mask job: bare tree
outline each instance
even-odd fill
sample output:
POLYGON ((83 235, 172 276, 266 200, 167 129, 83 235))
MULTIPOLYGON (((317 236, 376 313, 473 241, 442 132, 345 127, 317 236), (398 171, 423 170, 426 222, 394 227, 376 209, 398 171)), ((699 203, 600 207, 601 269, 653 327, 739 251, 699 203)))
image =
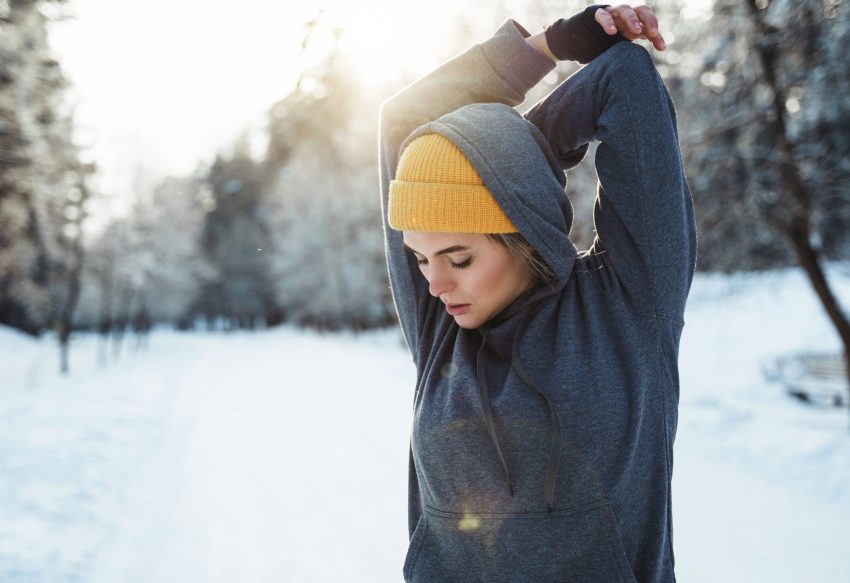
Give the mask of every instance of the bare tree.
POLYGON ((845 51, 849 35, 847 2, 815 0, 716 0, 711 25, 715 33, 704 44, 702 68, 698 75, 704 94, 693 94, 702 120, 696 126, 700 156, 694 196, 701 208, 702 220, 712 223, 700 233, 732 240, 714 242, 725 246, 734 265, 753 269, 795 263, 803 269, 843 343, 850 389, 850 323, 829 283, 824 267, 826 259, 846 259, 850 253, 850 235, 846 226, 850 220, 850 166, 846 162, 850 149, 850 104, 846 98, 850 87, 845 51), (734 253, 735 247, 746 250, 746 257, 734 253))
POLYGON ((812 62, 815 58, 818 30, 823 24, 823 2, 809 2, 789 3, 782 18, 783 22, 795 22, 797 26, 792 27, 799 38, 789 40, 785 26, 774 25, 768 18, 769 1, 765 0, 746 0, 753 26, 757 34, 753 48, 761 64, 763 77, 770 92, 773 116, 768 122, 774 142, 776 157, 770 160, 782 178, 777 184, 777 193, 782 199, 775 212, 765 216, 790 242, 819 299, 842 340, 850 390, 850 323, 831 288, 823 270, 821 249, 813 243, 814 205, 821 201, 803 176, 798 153, 802 145, 791 136, 788 125, 789 94, 780 78, 782 59, 802 54, 803 60, 812 62), (795 49, 791 54, 783 54, 783 47, 789 44, 795 49))

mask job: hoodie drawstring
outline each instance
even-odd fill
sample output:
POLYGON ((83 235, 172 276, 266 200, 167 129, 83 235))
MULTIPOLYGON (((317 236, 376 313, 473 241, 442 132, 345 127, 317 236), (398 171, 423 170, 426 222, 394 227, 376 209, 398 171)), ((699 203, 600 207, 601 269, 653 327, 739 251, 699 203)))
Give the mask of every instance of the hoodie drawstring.
POLYGON ((512 350, 512 365, 522 381, 537 390, 543 397, 550 412, 552 427, 552 438, 545 482, 545 494, 549 512, 553 511, 555 484, 560 456, 560 446, 561 436, 558 416, 556 410, 547 394, 526 372, 519 355, 519 342, 534 308, 529 308, 524 315, 515 333, 512 350))
POLYGON ((506 475, 510 496, 513 496, 514 492, 512 480, 496 434, 488 385, 486 380, 483 353, 489 334, 489 330, 485 328, 481 329, 482 339, 482 343, 477 356, 477 376, 480 398, 488 431, 506 475))
MULTIPOLYGON (((560 456, 560 445, 561 437, 559 419, 549 397, 533 379, 527 373, 521 361, 519 354, 519 341, 534 309, 529 307, 522 319, 516 331, 512 346, 512 365, 520 378, 526 385, 535 389, 544 399, 549 410, 552 424, 552 437, 545 481, 545 493, 548 511, 553 512, 555 485, 560 456)), ((510 496, 514 495, 514 489, 509 470, 500 446, 495 427, 489 390, 486 380, 483 354, 489 335, 489 330, 481 327, 482 343, 477 355, 477 376, 480 398, 488 431, 506 475, 510 496)))

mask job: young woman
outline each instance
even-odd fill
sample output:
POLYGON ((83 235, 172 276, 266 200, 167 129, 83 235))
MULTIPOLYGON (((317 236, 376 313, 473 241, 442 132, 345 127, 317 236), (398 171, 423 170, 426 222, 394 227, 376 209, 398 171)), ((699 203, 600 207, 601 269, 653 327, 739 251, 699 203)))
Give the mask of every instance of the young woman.
POLYGON ((384 102, 381 112, 380 167, 389 273, 400 323, 417 368, 409 475, 409 549, 402 569, 406 582, 456 582, 674 582, 671 481, 679 389, 677 364, 684 310, 696 263, 696 234, 691 196, 682 167, 673 102, 646 48, 628 41, 646 37, 658 51, 666 48, 650 7, 594 6, 533 36, 509 19, 489 39, 468 49, 384 102), (599 181, 594 217, 597 235, 591 248, 579 254, 568 236, 573 217, 564 171, 580 162, 592 140, 600 141, 595 159, 599 181), (554 67, 556 58, 588 63, 523 115, 512 108, 554 67))

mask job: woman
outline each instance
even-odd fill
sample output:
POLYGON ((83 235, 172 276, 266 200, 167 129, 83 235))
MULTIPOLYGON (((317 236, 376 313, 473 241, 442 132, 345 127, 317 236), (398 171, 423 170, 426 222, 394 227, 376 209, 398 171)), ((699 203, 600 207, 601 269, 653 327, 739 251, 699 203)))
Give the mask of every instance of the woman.
POLYGON ((393 294, 404 335, 417 367, 409 479, 409 548, 403 569, 406 582, 675 582, 670 491, 679 388, 677 362, 685 304, 695 268, 696 236, 691 195, 682 169, 673 104, 646 48, 628 41, 646 37, 658 51, 665 47, 650 7, 594 6, 533 36, 509 19, 490 38, 464 52, 387 100, 381 110, 380 163, 387 255, 393 294), (600 140, 595 161, 600 184, 593 217, 598 234, 591 248, 580 255, 568 237, 574 213, 565 193, 565 170, 580 162, 591 140, 600 140), (555 66, 557 57, 588 63, 522 116, 512 108, 555 66))

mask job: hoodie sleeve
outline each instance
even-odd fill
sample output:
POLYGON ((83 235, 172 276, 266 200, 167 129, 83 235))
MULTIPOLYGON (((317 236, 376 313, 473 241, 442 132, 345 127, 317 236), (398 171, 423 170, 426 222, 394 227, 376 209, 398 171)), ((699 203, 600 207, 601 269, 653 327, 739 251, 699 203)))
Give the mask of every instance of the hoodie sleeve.
POLYGON ((529 33, 512 19, 507 19, 488 40, 474 45, 389 98, 381 106, 379 128, 379 165, 385 244, 392 293, 405 339, 413 355, 417 359, 424 318, 436 300, 429 295, 426 280, 422 276, 414 257, 403 250, 402 232, 391 230, 387 222, 387 208, 390 182, 395 176, 401 147, 406 137, 419 126, 470 103, 504 103, 515 107, 523 102, 527 92, 555 67, 555 63, 525 41, 529 33))
POLYGON ((679 145, 675 105, 648 51, 637 43, 619 43, 564 81, 524 115, 541 130, 555 153, 563 160, 593 140, 600 141, 594 157, 598 183, 593 215, 597 235, 592 247, 592 256, 611 268, 612 278, 605 278, 606 293, 627 303, 640 312, 682 320, 688 294, 695 269, 697 245, 693 201, 686 179, 679 145))

